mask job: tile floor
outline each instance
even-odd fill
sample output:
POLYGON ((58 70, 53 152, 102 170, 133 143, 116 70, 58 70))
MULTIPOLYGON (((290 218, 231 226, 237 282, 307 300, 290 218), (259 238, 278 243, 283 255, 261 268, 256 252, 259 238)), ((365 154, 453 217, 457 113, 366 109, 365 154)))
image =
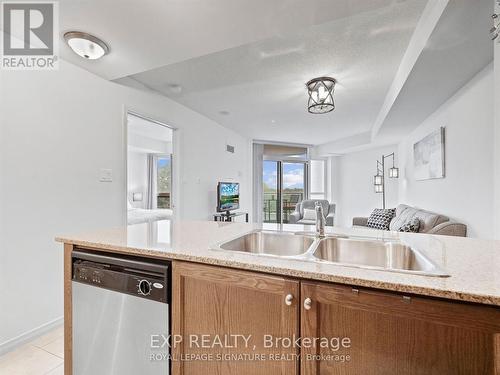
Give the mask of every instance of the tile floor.
POLYGON ((52 331, 0 357, 0 375, 64 375, 63 360, 63 327, 61 326, 52 331))

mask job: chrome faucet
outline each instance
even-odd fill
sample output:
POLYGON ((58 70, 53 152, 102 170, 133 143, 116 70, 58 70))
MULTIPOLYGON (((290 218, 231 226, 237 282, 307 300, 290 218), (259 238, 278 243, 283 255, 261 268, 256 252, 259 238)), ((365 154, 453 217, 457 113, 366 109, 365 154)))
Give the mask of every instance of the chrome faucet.
POLYGON ((316 221, 316 230, 317 236, 321 238, 325 237, 325 223, 326 219, 325 219, 323 211, 323 207, 320 202, 316 201, 315 203, 316 221))

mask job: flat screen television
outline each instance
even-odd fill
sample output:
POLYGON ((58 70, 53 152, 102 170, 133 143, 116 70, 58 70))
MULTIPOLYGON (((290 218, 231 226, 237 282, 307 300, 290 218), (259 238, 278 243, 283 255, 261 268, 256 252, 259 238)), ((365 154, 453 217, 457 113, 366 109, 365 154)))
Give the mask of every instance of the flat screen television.
POLYGON ((217 190, 217 212, 228 212, 239 208, 239 201, 240 197, 239 192, 239 183, 231 182, 219 182, 217 190))

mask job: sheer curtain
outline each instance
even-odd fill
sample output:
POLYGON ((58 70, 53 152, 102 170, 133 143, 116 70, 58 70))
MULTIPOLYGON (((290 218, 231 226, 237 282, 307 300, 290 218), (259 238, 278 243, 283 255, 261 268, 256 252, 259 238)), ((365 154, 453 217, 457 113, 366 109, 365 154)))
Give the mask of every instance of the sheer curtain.
POLYGON ((263 209, 263 165, 264 145, 255 143, 253 145, 253 221, 258 223, 262 223, 263 209))
POLYGON ((147 188, 146 205, 146 209, 157 209, 157 156, 153 154, 148 154, 147 161, 147 188))

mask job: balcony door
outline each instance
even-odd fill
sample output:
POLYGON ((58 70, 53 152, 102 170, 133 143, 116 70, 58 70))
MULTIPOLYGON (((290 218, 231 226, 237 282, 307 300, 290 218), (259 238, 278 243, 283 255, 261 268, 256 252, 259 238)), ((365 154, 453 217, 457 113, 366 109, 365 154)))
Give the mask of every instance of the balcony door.
POLYGON ((266 223, 288 223, 290 214, 294 211, 296 204, 304 199, 307 195, 308 167, 307 162, 264 160, 263 163, 263 221, 266 223))

